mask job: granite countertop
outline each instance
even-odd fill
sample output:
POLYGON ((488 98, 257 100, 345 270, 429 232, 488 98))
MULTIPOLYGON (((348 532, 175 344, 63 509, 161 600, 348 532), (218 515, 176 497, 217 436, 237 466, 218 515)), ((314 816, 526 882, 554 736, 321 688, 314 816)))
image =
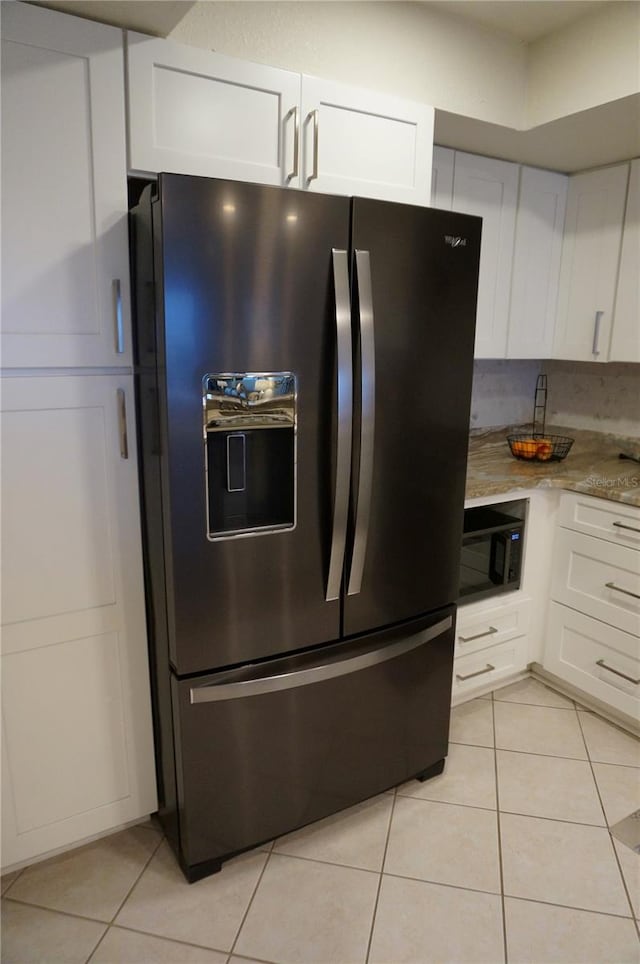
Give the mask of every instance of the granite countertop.
POLYGON ((512 457, 506 439, 508 434, 527 432, 527 427, 506 426, 484 430, 471 430, 465 497, 470 499, 533 488, 558 488, 571 490, 640 507, 640 464, 618 458, 620 451, 640 458, 640 439, 559 426, 547 426, 546 434, 567 435, 575 440, 567 457, 561 462, 528 462, 512 457))

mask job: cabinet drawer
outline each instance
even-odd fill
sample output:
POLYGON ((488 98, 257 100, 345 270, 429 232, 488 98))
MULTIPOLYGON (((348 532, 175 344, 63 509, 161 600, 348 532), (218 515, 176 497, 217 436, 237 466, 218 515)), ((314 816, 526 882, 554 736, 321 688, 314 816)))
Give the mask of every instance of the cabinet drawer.
POLYGON ((544 665, 546 669, 575 686, 623 712, 636 717, 640 708, 640 639, 556 603, 552 603, 550 609, 544 665))
POLYGON ((640 554, 633 549, 622 546, 613 545, 605 541, 560 528, 557 533, 553 557, 552 598, 631 634, 640 635, 640 554))
POLYGON ((454 662, 452 695, 454 700, 459 699, 467 693, 471 693, 475 690, 486 687, 525 669, 527 665, 527 640, 525 636, 514 640, 496 645, 475 653, 456 658, 454 662))
POLYGON ((632 506, 587 496, 570 493, 562 493, 558 517, 558 525, 616 543, 640 549, 640 510, 632 506))
POLYGON ((462 657, 486 648, 526 634, 529 628, 530 610, 529 599, 515 604, 499 606, 473 613, 466 612, 464 607, 458 611, 455 653, 456 657, 462 657))

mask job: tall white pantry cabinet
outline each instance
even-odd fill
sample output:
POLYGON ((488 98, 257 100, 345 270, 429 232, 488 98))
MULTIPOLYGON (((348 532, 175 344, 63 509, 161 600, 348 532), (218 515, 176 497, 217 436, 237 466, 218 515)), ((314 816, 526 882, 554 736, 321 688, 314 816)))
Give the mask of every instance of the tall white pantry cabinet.
POLYGON ((141 818, 157 808, 148 670, 138 495, 129 294, 123 49, 121 31, 41 8, 17 3, 2 5, 2 443, 2 865, 8 867, 141 818))

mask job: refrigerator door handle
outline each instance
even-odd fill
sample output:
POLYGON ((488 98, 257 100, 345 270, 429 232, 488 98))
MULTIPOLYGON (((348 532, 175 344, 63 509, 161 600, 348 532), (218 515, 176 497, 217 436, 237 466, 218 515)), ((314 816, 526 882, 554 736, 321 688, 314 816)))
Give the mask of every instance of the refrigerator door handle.
POLYGON ((276 692, 321 682, 357 672, 401 656, 412 651, 449 631, 453 624, 452 616, 448 616, 432 626, 396 643, 385 645, 370 652, 357 656, 288 673, 235 682, 203 685, 199 687, 195 686, 190 689, 190 703, 194 704, 230 700, 276 692))
POLYGON ((371 503, 374 454, 375 420, 375 335, 370 260, 370 252, 365 250, 355 250, 356 281, 358 296, 361 357, 361 380, 360 463, 352 557, 348 585, 348 595, 358 594, 361 589, 367 544, 371 503))
POLYGON ((335 314, 337 353, 337 429, 336 468, 331 549, 325 601, 338 600, 340 593, 344 561, 348 512, 352 434, 353 399, 352 368, 351 319, 347 251, 332 248, 332 256, 335 299, 335 314))

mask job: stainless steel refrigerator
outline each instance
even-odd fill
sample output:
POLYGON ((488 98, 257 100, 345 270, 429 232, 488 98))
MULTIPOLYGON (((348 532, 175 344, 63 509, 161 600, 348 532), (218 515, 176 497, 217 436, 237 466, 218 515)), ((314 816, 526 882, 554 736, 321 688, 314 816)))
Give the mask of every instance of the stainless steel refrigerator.
POLYGON ((481 219, 435 209, 163 173, 142 194, 131 216, 135 295, 136 367, 148 616, 161 819, 189 881, 218 870, 226 858, 413 778, 439 774, 446 758, 469 420, 481 219))

